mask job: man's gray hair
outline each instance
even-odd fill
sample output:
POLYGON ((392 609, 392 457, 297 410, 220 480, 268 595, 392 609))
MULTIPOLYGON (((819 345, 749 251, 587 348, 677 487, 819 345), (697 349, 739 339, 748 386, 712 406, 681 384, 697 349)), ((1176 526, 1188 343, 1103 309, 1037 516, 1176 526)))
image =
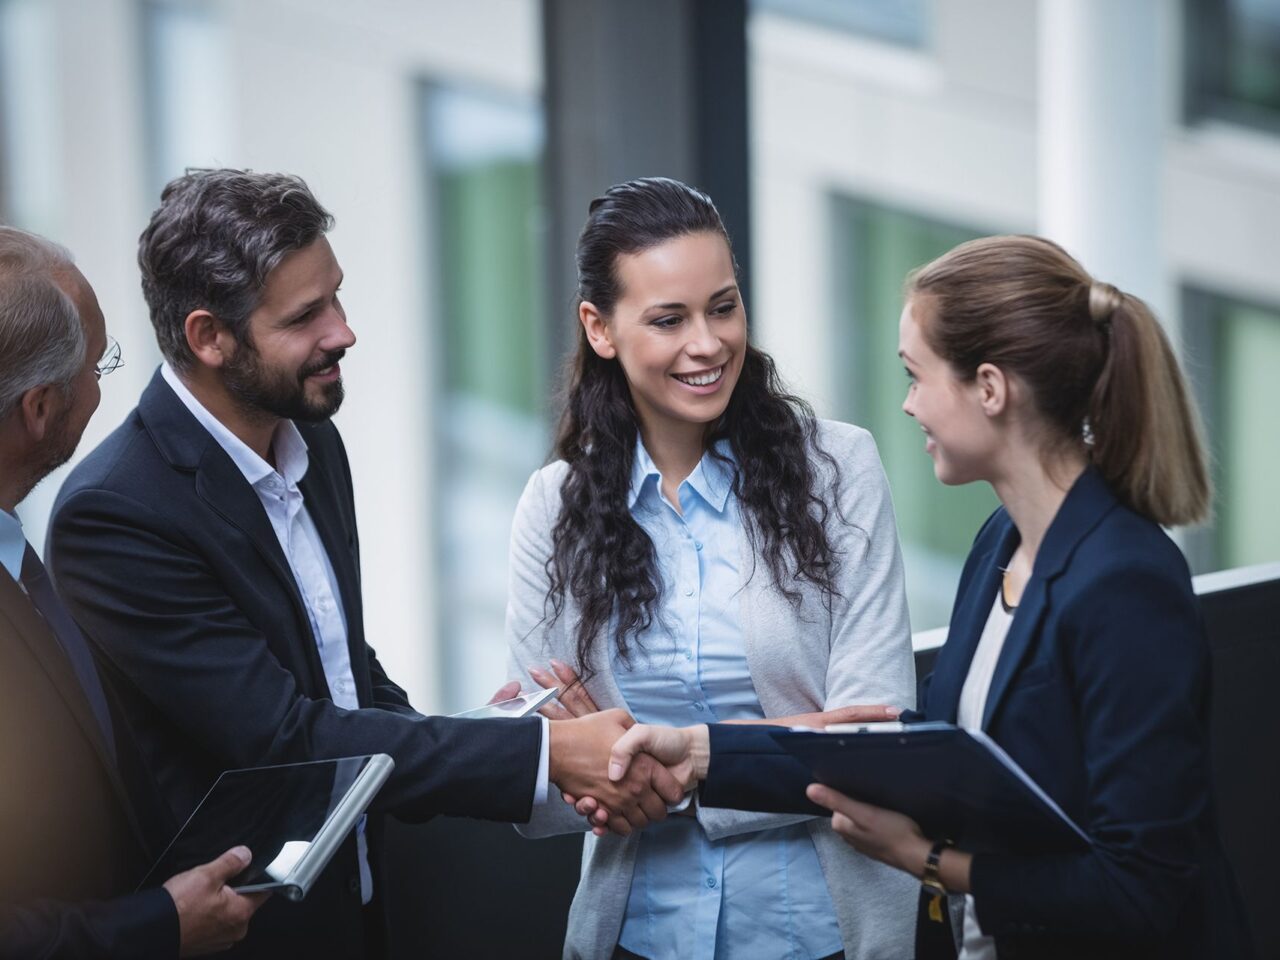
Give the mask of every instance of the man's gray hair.
POLYGON ((84 363, 87 341, 77 307, 56 281, 58 274, 74 269, 74 258, 64 247, 36 235, 12 227, 0 226, 0 417, 7 416, 25 392, 37 386, 54 385, 66 391, 84 363))
POLYGON ((203 308, 218 318, 241 344, 248 339, 248 318, 258 304, 268 275, 290 253, 309 245, 333 227, 333 219, 299 176, 232 169, 188 170, 165 186, 160 204, 139 239, 138 257, 144 294, 162 354, 175 370, 188 371, 196 361, 186 340, 185 319, 192 312, 203 308))

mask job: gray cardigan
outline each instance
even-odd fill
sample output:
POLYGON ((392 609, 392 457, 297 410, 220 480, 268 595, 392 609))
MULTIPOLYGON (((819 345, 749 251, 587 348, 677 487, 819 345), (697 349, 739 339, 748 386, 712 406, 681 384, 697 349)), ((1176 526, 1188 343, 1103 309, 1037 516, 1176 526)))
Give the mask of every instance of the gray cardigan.
MULTIPOLYGON (((765 715, 781 716, 855 704, 914 706, 915 680, 901 557, 888 487, 873 439, 865 430, 839 422, 819 421, 818 442, 840 467, 837 477, 824 459, 810 455, 824 500, 831 506, 826 531, 841 560, 836 580, 841 594, 829 610, 819 589, 804 581, 796 584, 803 598, 797 609, 774 587, 766 564, 754 557, 755 571, 740 594, 746 658, 765 715)), ((807 821, 833 901, 848 960, 899 960, 912 954, 918 884, 912 877, 859 855, 831 830, 828 818, 745 812, 699 807, 697 818, 710 840, 807 821)), ((570 597, 560 618, 550 624, 546 570, 567 464, 559 460, 532 474, 517 508, 511 537, 506 635, 511 656, 508 674, 530 689, 529 666, 545 666, 549 657, 575 663, 572 629, 579 615, 570 597)), ((586 834, 580 881, 570 912, 564 958, 598 960, 610 957, 620 935, 640 835, 596 837, 586 834)), ((524 836, 539 837, 586 830, 584 820, 562 801, 553 785, 548 803, 534 808, 532 821, 518 828, 524 836)), ((614 680, 607 644, 597 644, 593 653, 594 676, 586 687, 600 709, 627 706, 614 680)), ((753 562, 745 536, 740 539, 744 570, 752 570, 753 562)))

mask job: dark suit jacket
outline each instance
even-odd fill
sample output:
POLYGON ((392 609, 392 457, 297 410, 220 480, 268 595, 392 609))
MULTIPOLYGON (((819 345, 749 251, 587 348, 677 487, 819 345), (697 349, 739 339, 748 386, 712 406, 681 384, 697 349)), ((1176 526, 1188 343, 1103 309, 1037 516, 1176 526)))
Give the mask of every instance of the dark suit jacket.
MULTIPOLYGON (((133 894, 153 852, 135 814, 124 783, 103 742, 102 733, 70 663, 40 615, 8 573, 0 569, 0 958, 71 957, 165 958, 177 956, 179 931, 176 909, 167 893, 159 889, 133 894)), ((126 734, 115 747, 122 754, 130 745, 126 734)))
MULTIPOLYGON (((395 758, 395 771, 375 802, 367 829, 376 890, 381 812, 417 821, 442 813, 521 822, 529 816, 538 761, 539 721, 463 721, 421 716, 411 708, 403 691, 387 677, 363 634, 358 543, 349 467, 339 435, 332 423, 298 424, 309 449, 309 467, 300 487, 337 577, 348 628, 350 658, 361 710, 347 711, 332 704, 304 602, 261 503, 228 456, 157 373, 129 418, 74 470, 59 493, 50 534, 49 567, 72 611, 98 644, 98 654, 176 816, 184 818, 223 769, 382 752, 395 758)), ((362 911, 354 840, 350 838, 306 900, 298 906, 274 897, 255 918, 241 953, 268 956, 360 956, 365 946, 367 911, 362 911)))
MULTIPOLYGON (((1209 653, 1185 560, 1160 527, 1121 505, 1092 468, 1072 488, 1045 536, 999 658, 983 717, 983 729, 1088 832, 1094 842, 1088 853, 1058 854, 1029 850, 1015 854, 974 856, 970 883, 982 929, 995 936, 1000 957, 1231 958, 1250 955, 1243 914, 1217 840, 1210 798, 1207 746, 1209 653)), ((955 722, 961 689, 1000 582, 1001 572, 1018 544, 1018 532, 1002 507, 983 525, 964 568, 947 637, 921 703, 924 719, 955 722)), ((724 805, 745 777, 750 744, 735 730, 720 745, 731 750, 712 798, 724 805)), ((766 795, 801 787, 794 768, 767 744, 773 770, 766 795)))

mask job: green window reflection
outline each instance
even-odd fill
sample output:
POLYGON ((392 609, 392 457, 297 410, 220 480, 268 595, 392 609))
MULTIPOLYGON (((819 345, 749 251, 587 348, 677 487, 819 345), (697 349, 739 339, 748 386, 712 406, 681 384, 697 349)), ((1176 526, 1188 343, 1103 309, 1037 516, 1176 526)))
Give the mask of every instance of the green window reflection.
POLYGON ((1280 472, 1280 433, 1275 426, 1275 411, 1280 408, 1280 383, 1275 376, 1280 367, 1280 310, 1209 293, 1193 292, 1187 296, 1187 339, 1199 362, 1192 368, 1205 414, 1207 436, 1213 460, 1216 487, 1214 521, 1208 533, 1208 545, 1200 544, 1196 565, 1202 572, 1280 560, 1280 507, 1275 498, 1275 478, 1280 472))
POLYGON ((837 416, 869 429, 877 441, 893 495, 903 549, 913 630, 929 629, 947 623, 961 568, 978 528, 996 506, 996 498, 986 483, 946 488, 936 481, 920 428, 900 410, 908 385, 897 355, 898 320, 902 307, 903 282, 908 272, 960 243, 989 231, 949 224, 864 201, 836 198, 834 219, 837 260, 837 298, 840 338, 836 351, 841 389, 837 416))
POLYGON ((542 261, 541 200, 542 113, 536 100, 470 87, 427 85, 422 90, 433 297, 428 367, 434 371, 437 396, 433 457, 436 488, 438 603, 446 711, 453 712, 485 702, 505 668, 505 563, 511 516, 529 474, 543 462, 549 442, 544 410, 548 368, 542 261))

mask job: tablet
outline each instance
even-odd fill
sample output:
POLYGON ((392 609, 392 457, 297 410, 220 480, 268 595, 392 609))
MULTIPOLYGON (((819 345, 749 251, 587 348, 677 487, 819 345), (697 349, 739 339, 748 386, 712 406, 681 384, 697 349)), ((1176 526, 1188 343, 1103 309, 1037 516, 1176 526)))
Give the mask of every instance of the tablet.
POLYGON ((511 699, 489 704, 451 715, 453 718, 476 719, 507 718, 518 718, 532 715, 554 698, 558 697, 559 689, 554 687, 535 690, 511 699))
POLYGON ((213 860, 233 846, 244 844, 253 856, 248 868, 227 883, 239 892, 276 891, 294 902, 303 898, 395 767, 390 755, 373 755, 226 771, 221 775, 143 881, 141 887, 158 886, 174 875, 213 860))

